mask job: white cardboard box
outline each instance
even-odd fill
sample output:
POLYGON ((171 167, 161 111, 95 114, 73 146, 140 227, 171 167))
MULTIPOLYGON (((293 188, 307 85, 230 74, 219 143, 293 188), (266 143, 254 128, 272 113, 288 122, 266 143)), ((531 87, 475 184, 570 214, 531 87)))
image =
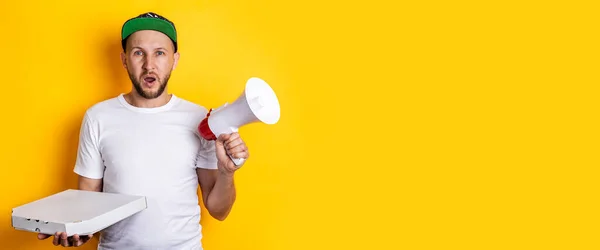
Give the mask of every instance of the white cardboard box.
POLYGON ((82 235, 92 234, 100 231, 122 220, 147 208, 147 202, 145 197, 120 194, 88 191, 69 189, 24 205, 12 209, 12 225, 15 229, 19 230, 49 234, 53 234, 57 232, 65 232, 70 236, 75 234, 82 235))

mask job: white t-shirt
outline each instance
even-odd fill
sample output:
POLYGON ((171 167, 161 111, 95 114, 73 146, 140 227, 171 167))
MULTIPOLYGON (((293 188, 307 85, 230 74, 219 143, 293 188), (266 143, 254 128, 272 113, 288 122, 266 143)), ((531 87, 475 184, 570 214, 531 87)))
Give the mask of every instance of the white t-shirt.
POLYGON ((216 169, 216 159, 214 141, 208 141, 199 136, 197 127, 209 110, 173 95, 167 104, 156 108, 140 108, 130 105, 121 95, 96 104, 87 110, 82 122, 78 152, 74 172, 85 177, 103 180, 103 191, 107 192, 146 196, 148 208, 104 230, 101 235, 98 249, 202 249, 201 238, 200 211, 196 168, 216 169))

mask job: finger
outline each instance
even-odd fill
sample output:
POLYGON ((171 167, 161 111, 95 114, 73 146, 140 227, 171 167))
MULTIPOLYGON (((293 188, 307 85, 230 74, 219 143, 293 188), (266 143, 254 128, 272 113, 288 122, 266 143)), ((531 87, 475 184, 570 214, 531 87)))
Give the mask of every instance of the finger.
POLYGON ((73 242, 73 246, 77 246, 77 247, 82 245, 86 243, 90 238, 91 240, 92 235, 80 235, 77 240, 73 242))
POLYGON ((79 235, 75 234, 72 239, 73 239, 73 245, 76 246, 80 246, 82 244, 81 239, 79 235))
POLYGON ((242 158, 247 159, 248 157, 248 153, 245 151, 241 152, 239 152, 237 153, 231 154, 231 157, 235 158, 239 158, 237 159, 242 158))
POLYGON ((66 233, 62 233, 61 236, 61 245, 65 247, 68 247, 69 245, 68 237, 66 233))
POLYGON ((58 246, 60 242, 59 243, 60 236, 60 232, 59 234, 58 232, 54 234, 53 243, 53 245, 58 246))
POLYGON ((243 143, 234 147, 228 148, 226 148, 227 153, 231 155, 234 154, 248 151, 248 150, 247 146, 243 143))
POLYGON ((241 138, 237 138, 237 139, 231 141, 227 143, 226 141, 225 147, 226 149, 230 149, 240 145, 244 144, 244 142, 241 138))
POLYGON ((216 155, 218 159, 224 159, 222 158, 226 157, 226 150, 223 145, 222 142, 217 142, 215 145, 216 155))
POLYGON ((219 136, 216 141, 217 143, 221 143, 222 144, 230 138, 230 135, 225 133, 224 133, 220 135, 219 136))
POLYGON ((227 149, 227 151, 229 154, 233 154, 247 151, 247 146, 243 143, 240 144, 231 148, 227 149))
POLYGON ((53 235, 39 233, 37 236, 39 240, 43 240, 48 238, 52 236, 53 235))
POLYGON ((234 132, 230 134, 229 133, 230 137, 226 140, 225 144, 228 144, 235 140, 239 139, 240 137, 239 133, 235 132, 234 132))

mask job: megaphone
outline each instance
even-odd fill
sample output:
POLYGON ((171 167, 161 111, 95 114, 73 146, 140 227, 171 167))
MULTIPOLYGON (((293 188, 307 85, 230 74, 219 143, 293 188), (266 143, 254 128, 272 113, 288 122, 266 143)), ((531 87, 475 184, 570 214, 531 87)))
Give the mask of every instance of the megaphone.
MULTIPOLYGON (((241 126, 256 122, 261 122, 267 124, 274 124, 278 122, 280 117, 280 107, 278 99, 272 88, 262 79, 256 77, 252 77, 246 81, 245 91, 231 104, 226 103, 220 107, 214 109, 210 109, 208 113, 198 126, 198 130, 201 136, 207 140, 216 140, 221 134, 237 132, 241 126)), ((230 155, 229 156, 237 167, 246 160, 242 158, 235 158, 230 155)))

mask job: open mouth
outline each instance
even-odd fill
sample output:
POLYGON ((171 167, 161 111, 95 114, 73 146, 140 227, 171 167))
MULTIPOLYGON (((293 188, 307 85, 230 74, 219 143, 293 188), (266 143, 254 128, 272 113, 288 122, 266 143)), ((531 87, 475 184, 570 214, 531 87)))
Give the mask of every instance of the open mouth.
POLYGON ((156 81, 156 78, 154 77, 146 77, 145 76, 144 81, 148 83, 152 83, 156 81))
POLYGON ((157 78, 152 76, 147 76, 143 78, 144 84, 148 87, 150 88, 154 86, 157 81, 157 78))

